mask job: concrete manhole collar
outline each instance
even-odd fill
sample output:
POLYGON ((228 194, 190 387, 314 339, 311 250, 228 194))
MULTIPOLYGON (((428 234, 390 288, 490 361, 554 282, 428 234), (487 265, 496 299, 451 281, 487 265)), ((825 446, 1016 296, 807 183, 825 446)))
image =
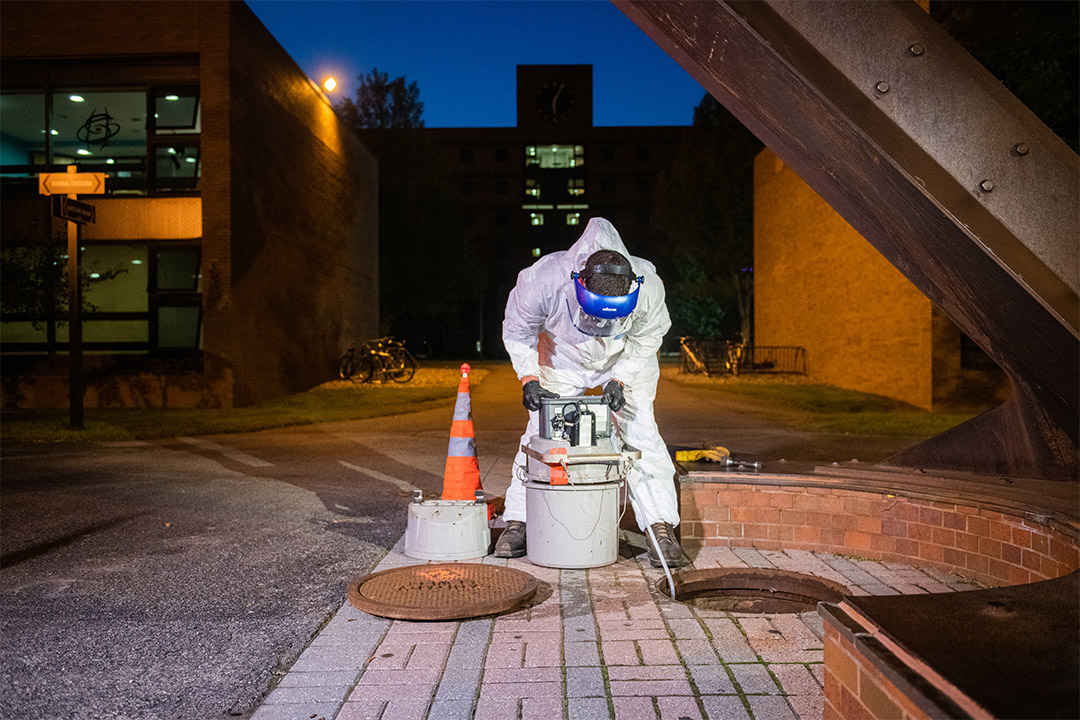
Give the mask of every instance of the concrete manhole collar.
POLYGON ((538 587, 538 580, 528 573, 507 567, 472 563, 444 563, 400 567, 374 573, 361 578, 349 586, 348 599, 353 606, 372 615, 404 620, 457 620, 501 613, 514 609, 532 598, 538 587))
MULTIPOLYGON (((843 585, 814 576, 775 569, 761 568, 718 568, 680 572, 673 577, 676 600, 701 609, 751 613, 790 613, 814 610, 818 602, 839 602, 848 591, 843 585)), ((671 596, 666 576, 657 583, 658 592, 671 596)))

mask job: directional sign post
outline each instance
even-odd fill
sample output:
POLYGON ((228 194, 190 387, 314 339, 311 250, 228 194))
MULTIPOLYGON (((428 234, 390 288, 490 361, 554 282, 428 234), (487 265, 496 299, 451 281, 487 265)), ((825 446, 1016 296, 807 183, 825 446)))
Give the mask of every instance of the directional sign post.
POLYGON ((97 218, 94 206, 86 203, 71 199, 66 196, 56 195, 52 197, 53 205, 52 215, 81 224, 93 224, 97 218))
POLYGON ((93 222, 95 213, 93 206, 78 202, 78 194, 104 194, 106 173, 77 173, 77 166, 69 165, 66 173, 39 173, 39 193, 43 195, 67 195, 61 201, 61 206, 71 213, 60 215, 68 220, 68 273, 70 422, 72 429, 83 429, 83 398, 84 392, 82 366, 82 333, 80 313, 81 299, 79 291, 79 217, 85 218, 81 222, 93 222))

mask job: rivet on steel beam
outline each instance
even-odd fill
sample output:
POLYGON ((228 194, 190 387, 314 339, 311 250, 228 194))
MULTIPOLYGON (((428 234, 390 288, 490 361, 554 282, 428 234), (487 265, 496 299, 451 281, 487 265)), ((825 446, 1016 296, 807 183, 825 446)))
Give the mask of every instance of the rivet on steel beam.
POLYGON ((994 184, 990 179, 986 179, 981 181, 979 185, 980 189, 986 192, 991 192, 994 188, 994 184))
POLYGON ((878 93, 885 94, 890 90, 890 86, 888 82, 884 81, 880 81, 875 84, 875 89, 878 93))
POLYGON ((1029 146, 1025 143, 1017 143, 1012 149, 1012 154, 1019 156, 1023 156, 1029 153, 1029 146))
POLYGON ((918 43, 910 45, 909 50, 910 54, 917 57, 922 55, 925 51, 924 46, 918 43))

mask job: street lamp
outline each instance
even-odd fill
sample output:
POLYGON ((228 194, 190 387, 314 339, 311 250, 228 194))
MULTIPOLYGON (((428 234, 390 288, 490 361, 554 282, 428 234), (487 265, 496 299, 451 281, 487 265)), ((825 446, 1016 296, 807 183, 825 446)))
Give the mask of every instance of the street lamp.
POLYGON ((324 81, 323 84, 324 89, 328 92, 333 92, 337 86, 337 82, 335 78, 331 77, 327 77, 324 81))

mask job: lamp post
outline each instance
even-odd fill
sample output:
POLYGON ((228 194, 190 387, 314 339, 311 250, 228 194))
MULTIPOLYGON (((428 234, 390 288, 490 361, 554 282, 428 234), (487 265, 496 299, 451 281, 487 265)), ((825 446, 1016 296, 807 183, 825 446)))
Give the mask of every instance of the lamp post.
POLYGON ((327 77, 322 84, 323 88, 328 92, 332 92, 336 89, 337 85, 337 80, 333 77, 327 77))

